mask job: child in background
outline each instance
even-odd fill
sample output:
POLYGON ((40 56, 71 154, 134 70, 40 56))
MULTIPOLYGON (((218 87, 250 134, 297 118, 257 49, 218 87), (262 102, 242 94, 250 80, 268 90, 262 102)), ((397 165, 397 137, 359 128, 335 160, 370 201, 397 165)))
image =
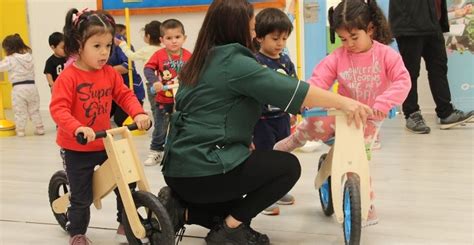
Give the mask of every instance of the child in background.
MULTIPOLYGON (((145 63, 149 60, 152 55, 161 48, 160 33, 160 28, 161 22, 154 20, 144 26, 144 41, 147 45, 135 51, 129 48, 126 41, 115 37, 115 44, 120 47, 123 52, 129 58, 134 61, 141 61, 145 63)), ((146 90, 152 113, 154 119, 155 117, 156 110, 155 101, 155 95, 151 93, 150 89, 152 85, 151 82, 146 82, 146 90)))
POLYGON ((19 34, 6 36, 1 45, 6 55, 5 59, 0 61, 0 72, 7 71, 9 75, 9 79, 12 83, 12 104, 15 116, 16 132, 17 136, 21 137, 25 136, 25 130, 28 118, 30 117, 35 127, 35 135, 44 135, 45 133, 44 128, 39 109, 40 103, 40 98, 34 79, 34 62, 31 52, 33 51, 23 41, 19 34))
MULTIPOLYGON (((145 97, 145 91, 143 83, 141 76, 137 73, 136 68, 134 63, 129 64, 127 57, 120 47, 114 46, 111 54, 107 63, 113 67, 117 72, 121 74, 124 82, 127 87, 131 86, 130 85, 129 74, 129 65, 133 66, 131 70, 132 74, 133 84, 133 90, 137 98, 141 105, 143 105, 143 101, 145 97)), ((117 126, 122 126, 128 116, 126 112, 114 102, 112 105, 111 116, 117 126)), ((125 37, 122 35, 117 33, 114 39, 120 39, 125 40, 125 37)), ((124 33, 126 29, 122 29, 122 33, 124 33)))
POLYGON ((47 60, 45 64, 44 73, 46 76, 50 90, 57 78, 64 68, 64 64, 66 63, 66 58, 64 50, 64 35, 59 32, 53 32, 49 37, 48 41, 51 49, 52 49, 53 53, 47 60))
POLYGON ((126 26, 123 24, 119 24, 118 22, 115 26, 115 34, 121 36, 126 36, 126 26))
POLYGON ((154 20, 144 26, 144 41, 147 45, 135 51, 131 50, 128 46, 126 41, 122 39, 116 38, 114 40, 115 44, 120 47, 127 57, 135 61, 147 62, 154 53, 159 49, 161 44, 160 37, 160 28, 161 22, 154 20))
MULTIPOLYGON (((288 55, 282 52, 286 46, 286 42, 293 29, 292 23, 286 14, 282 11, 276 8, 267 8, 257 13, 255 28, 256 36, 255 41, 259 49, 255 55, 258 62, 264 66, 288 76, 297 77, 294 65, 288 55)), ((256 150, 272 150, 276 142, 282 140, 290 135, 290 115, 280 108, 270 105, 263 105, 262 114, 254 129, 253 142, 256 150)), ((294 196, 287 194, 276 203, 262 211, 263 214, 270 215, 278 215, 280 211, 277 204, 290 205, 294 203, 294 196)))
POLYGON ((156 111, 154 121, 154 128, 152 136, 152 141, 150 147, 150 153, 144 163, 145 165, 150 166, 155 165, 161 162, 163 155, 164 146, 170 115, 172 114, 174 105, 174 96, 172 91, 161 91, 163 85, 173 84, 182 66, 188 61, 191 56, 190 52, 182 47, 186 39, 184 27, 180 21, 175 19, 168 19, 161 24, 160 28, 161 42, 165 47, 159 50, 153 55, 145 66, 144 71, 145 76, 149 82, 153 84, 155 91, 159 91, 156 95, 156 111))
MULTIPOLYGON (((48 41, 51 49, 52 49, 53 53, 47 60, 45 64, 44 73, 46 76, 50 90, 52 90, 53 85, 60 73, 64 70, 64 66, 66 62, 66 57, 64 49, 64 35, 59 32, 53 32, 49 37, 48 41)), ((63 168, 66 169, 66 166, 64 160, 64 149, 60 148, 60 155, 63 162, 63 168)))
MULTIPOLYGON (((95 166, 102 164, 107 158, 102 140, 95 140, 95 131, 108 129, 111 127, 109 117, 113 100, 130 115, 137 124, 139 129, 147 129, 150 124, 150 119, 144 111, 133 92, 124 85, 122 77, 111 66, 105 65, 112 51, 115 31, 115 23, 111 15, 100 11, 80 11, 72 9, 67 12, 64 30, 66 55, 74 55, 78 58, 73 64, 66 68, 54 84, 50 108, 51 116, 58 126, 56 142, 65 150, 65 158, 71 197, 67 215, 68 221, 67 229, 71 237, 69 241, 69 245, 91 244, 85 235, 90 219, 90 206, 92 202, 92 178, 95 166), (79 133, 83 133, 89 144, 85 145, 77 144, 75 136, 79 133)), ((116 189, 117 199, 117 221, 121 224, 123 205, 116 189)), ((123 225, 119 225, 117 231, 118 235, 124 235, 123 225)))
MULTIPOLYGON (((371 107, 374 112, 374 117, 369 119, 365 128, 364 133, 366 144, 370 146, 377 128, 377 124, 384 119, 391 108, 402 103, 406 97, 411 87, 410 76, 404 65, 401 57, 397 52, 387 45, 391 40, 391 34, 385 17, 375 1, 371 0, 367 3, 357 0, 355 1, 344 1, 335 8, 329 9, 329 21, 333 39, 335 32, 341 39, 343 46, 337 49, 320 62, 314 70, 312 76, 308 81, 309 83, 325 89, 330 89, 336 79, 339 83, 338 93, 361 102, 371 107)), ((275 145, 274 149, 289 152, 305 144, 306 140, 321 140, 325 142, 334 136, 334 117, 314 117, 305 119, 297 128, 295 133, 275 145)), ((373 203, 374 199, 373 187, 371 185, 371 207, 366 225, 376 224, 378 221, 373 203)))

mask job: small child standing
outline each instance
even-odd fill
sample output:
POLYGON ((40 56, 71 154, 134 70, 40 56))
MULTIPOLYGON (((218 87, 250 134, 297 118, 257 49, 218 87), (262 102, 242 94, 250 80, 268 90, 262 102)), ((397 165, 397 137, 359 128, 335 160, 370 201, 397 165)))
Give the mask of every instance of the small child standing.
MULTIPOLYGON (((113 100, 130 115, 137 124, 139 129, 147 129, 150 124, 150 119, 143 110, 135 95, 124 83, 122 77, 110 66, 106 64, 113 47, 113 39, 115 32, 115 22, 111 15, 100 11, 80 11, 72 9, 67 12, 64 29, 66 54, 78 57, 75 61, 65 69, 54 84, 50 108, 51 116, 58 126, 56 143, 65 150, 65 160, 67 168, 67 175, 70 187, 70 206, 67 213, 68 221, 67 229, 70 235, 69 245, 91 244, 85 235, 90 219, 90 206, 92 202, 92 178, 95 166, 102 164, 107 158, 102 140, 95 140, 95 131, 108 129, 111 127, 109 117, 113 100), (83 133, 89 144, 85 145, 77 144, 75 136, 79 133, 83 133)), ((121 224, 123 205, 116 189, 117 199, 117 221, 121 224)), ((117 235, 124 235, 123 224, 117 230, 117 235)))
MULTIPOLYGON (((338 93, 361 102, 371 107, 374 112, 374 117, 368 119, 364 134, 366 141, 366 146, 372 142, 375 135, 377 124, 384 119, 391 108, 402 103, 406 97, 411 87, 410 76, 404 65, 401 57, 397 52, 387 45, 391 40, 391 34, 385 17, 375 1, 371 0, 366 3, 362 1, 342 1, 335 9, 329 8, 329 21, 333 40, 335 31, 340 38, 343 46, 337 49, 318 64, 308 82, 324 89, 330 89, 336 79, 339 83, 338 93)), ((296 129, 295 133, 275 145, 275 150, 291 151, 304 145, 307 140, 321 140, 325 142, 334 136, 334 117, 314 117, 305 119, 296 129)), ((371 207, 366 225, 372 225, 378 222, 374 206, 374 195, 373 188, 371 184, 371 207)))
POLYGON ((150 166, 155 165, 161 162, 163 155, 164 146, 168 128, 170 115, 172 114, 174 106, 174 96, 172 91, 161 91, 162 85, 169 85, 174 83, 183 65, 188 61, 191 56, 190 52, 182 47, 186 39, 185 30, 183 25, 179 20, 173 19, 168 19, 161 24, 160 29, 161 43, 166 47, 155 52, 148 62, 145 66, 144 71, 145 76, 148 82, 153 83, 154 88, 157 92, 155 100, 156 106, 156 111, 154 121, 154 128, 152 136, 152 141, 150 147, 150 153, 144 163, 145 165, 150 166))
MULTIPOLYGON (((142 79, 140 75, 137 72, 134 62, 129 63, 127 57, 120 47, 114 46, 111 54, 107 62, 107 64, 111 65, 117 72, 121 74, 125 85, 128 87, 130 86, 129 67, 130 66, 132 67, 131 71, 132 75, 133 86, 133 90, 137 98, 142 106, 145 96, 145 91, 142 79)), ((122 126, 124 122, 125 122, 129 115, 119 106, 113 101, 112 107, 111 116, 117 126, 122 126)), ((124 35, 118 34, 114 38, 125 39, 124 35)), ((122 34, 126 30, 123 24, 123 29, 122 34)))
POLYGON ((44 73, 46 76, 50 89, 52 89, 54 83, 59 75, 64 69, 64 65, 66 62, 66 56, 64 50, 64 35, 59 32, 53 32, 49 37, 48 41, 51 49, 52 49, 53 53, 47 60, 45 64, 44 73))
MULTIPOLYGON (((52 49, 53 53, 47 60, 45 64, 44 73, 46 76, 50 90, 52 90, 54 82, 55 82, 59 75, 64 69, 64 66, 67 60, 64 49, 64 35, 59 32, 53 32, 49 37, 48 41, 51 49, 52 49)), ((64 159, 64 149, 60 148, 60 155, 63 162, 63 168, 66 169, 64 159)))
POLYGON ((25 130, 28 118, 30 117, 35 127, 35 135, 44 135, 45 133, 43 124, 39 109, 40 103, 40 98, 34 79, 34 62, 31 52, 33 51, 23 41, 19 34, 6 36, 1 45, 6 54, 6 58, 0 61, 0 71, 7 71, 13 87, 12 92, 12 104, 15 116, 16 132, 17 136, 21 137, 25 136, 25 130))
MULTIPOLYGON (((255 40, 259 49, 255 55, 258 62, 264 66, 288 76, 297 77, 295 67, 288 55, 283 52, 286 46, 287 40, 292 31, 293 27, 291 21, 284 12, 276 8, 267 8, 257 13, 255 28, 256 36, 255 40)), ((282 140, 290 135, 290 115, 280 108, 270 105, 263 105, 262 114, 254 129, 253 142, 256 150, 272 150, 276 142, 282 140)), ((285 194, 278 202, 263 210, 262 213, 268 215, 278 215, 280 211, 277 204, 290 205, 294 203, 294 197, 289 194, 285 194)))
POLYGON ((115 44, 120 47, 127 57, 135 61, 147 62, 150 58, 156 51, 160 49, 161 42, 160 39, 160 28, 161 22, 154 20, 149 23, 145 25, 144 29, 144 38, 143 36, 144 41, 147 45, 135 51, 129 48, 126 41, 122 39, 118 38, 114 39, 115 44))
MULTIPOLYGON (((134 52, 131 48, 129 48, 126 41, 115 37, 115 44, 120 47, 124 54, 129 58, 134 61, 141 61, 145 63, 149 60, 152 55, 161 48, 160 33, 160 28, 161 22, 154 20, 144 26, 144 41, 147 45, 139 49, 134 52)), ((156 112, 155 99, 155 95, 151 93, 150 88, 152 87, 152 83, 149 80, 146 84, 146 92, 150 105, 153 117, 154 119, 156 112)))

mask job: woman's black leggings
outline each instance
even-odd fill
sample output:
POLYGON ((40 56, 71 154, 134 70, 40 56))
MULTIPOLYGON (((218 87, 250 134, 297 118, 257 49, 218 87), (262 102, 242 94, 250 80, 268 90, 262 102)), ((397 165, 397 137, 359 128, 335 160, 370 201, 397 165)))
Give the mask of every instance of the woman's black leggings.
POLYGON ((301 167, 297 158, 290 153, 278 151, 259 151, 257 150, 252 152, 248 159, 228 173, 202 177, 191 177, 187 178, 173 177, 165 177, 165 181, 180 198, 185 202, 188 209, 188 224, 197 224, 211 229, 217 222, 229 215, 242 222, 247 223, 263 210, 278 200, 283 196, 290 191, 299 178, 301 173, 301 167))

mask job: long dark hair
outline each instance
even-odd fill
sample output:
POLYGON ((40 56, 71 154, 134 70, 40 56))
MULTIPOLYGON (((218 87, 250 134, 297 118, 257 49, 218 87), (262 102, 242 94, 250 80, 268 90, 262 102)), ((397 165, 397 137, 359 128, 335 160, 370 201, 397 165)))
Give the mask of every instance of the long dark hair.
MULTIPOLYGON (((68 11, 66 15, 65 24, 63 29, 65 46, 64 49, 67 56, 78 54, 79 50, 89 38, 94 35, 108 32, 113 36, 115 36, 115 21, 111 15, 104 11, 88 11, 84 10, 81 12, 74 8, 68 11)), ((113 48, 113 43, 112 41, 111 52, 113 48)))
POLYGON ((214 0, 210 6, 207 12, 201 28, 195 45, 196 49, 188 62, 184 66, 180 74, 180 82, 186 85, 192 85, 197 83, 197 80, 205 63, 210 49, 216 46, 234 43, 238 43, 248 48, 253 50, 252 45, 249 23, 254 14, 253 7, 247 0, 214 0))
POLYGON ((2 48, 4 49, 7 56, 11 55, 15 53, 23 54, 29 52, 31 52, 31 48, 24 43, 24 42, 18 33, 14 33, 16 34, 6 36, 2 42, 2 48))
POLYGON ((367 3, 361 0, 344 0, 337 5, 335 9, 331 7, 328 12, 328 17, 330 25, 330 38, 333 44, 335 40, 335 32, 337 29, 344 28, 349 31, 356 29, 368 31, 369 25, 371 22, 374 27, 374 33, 372 39, 376 40, 384 44, 388 44, 392 42, 392 35, 387 20, 379 6, 377 4, 375 0, 367 0, 367 3))

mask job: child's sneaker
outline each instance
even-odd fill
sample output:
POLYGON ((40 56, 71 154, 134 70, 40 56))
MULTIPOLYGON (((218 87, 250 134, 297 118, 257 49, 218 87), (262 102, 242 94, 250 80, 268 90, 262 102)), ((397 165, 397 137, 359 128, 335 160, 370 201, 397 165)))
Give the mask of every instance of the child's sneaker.
POLYGON ((128 243, 126 236, 125 231, 123 224, 119 224, 119 225, 117 229, 115 237, 115 241, 119 242, 120 243, 128 243))
POLYGON ((322 144, 320 141, 307 141, 306 144, 305 144, 298 149, 299 151, 307 153, 311 153, 316 151, 322 144))
POLYGON ((69 243, 69 245, 90 245, 91 243, 91 242, 85 235, 81 234, 77 234, 70 238, 69 243))
POLYGON ((25 131, 19 130, 16 132, 16 135, 19 137, 24 137, 25 135, 25 131))
POLYGON ((144 165, 147 166, 153 166, 158 164, 161 163, 163 155, 163 151, 158 151, 150 150, 150 152, 147 159, 145 160, 144 165))
POLYGON ((279 215, 280 211, 278 204, 275 203, 268 207, 264 209, 261 213, 267 215, 279 215))
POLYGON ((367 220, 362 222, 362 227, 365 227, 374 225, 378 224, 378 218, 375 209, 374 205, 370 205, 372 206, 370 207, 367 220))
POLYGON ((35 131, 35 134, 38 135, 44 135, 45 133, 44 127, 42 126, 38 127, 37 127, 35 131))
POLYGON ((303 143, 296 139, 295 135, 293 134, 283 139, 275 144, 273 149, 275 150, 287 152, 291 152, 297 148, 301 147, 307 142, 303 142, 303 143))
POLYGON ((294 204, 295 200, 295 199, 292 195, 288 194, 286 194, 281 198, 277 201, 278 206, 279 205, 290 205, 294 204))
POLYGON ((377 138, 372 145, 372 150, 380 150, 381 148, 381 144, 380 139, 377 138))

